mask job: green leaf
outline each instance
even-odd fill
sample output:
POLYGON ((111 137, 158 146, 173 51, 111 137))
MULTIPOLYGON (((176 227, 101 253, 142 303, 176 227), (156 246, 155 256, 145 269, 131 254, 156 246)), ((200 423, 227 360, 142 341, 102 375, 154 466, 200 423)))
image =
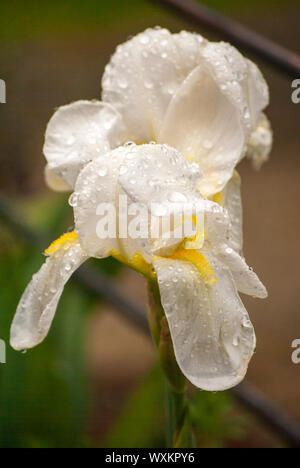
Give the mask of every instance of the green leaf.
POLYGON ((108 448, 153 448, 164 447, 164 423, 165 419, 164 404, 164 379, 161 369, 157 366, 147 376, 125 407, 119 419, 102 445, 108 448))

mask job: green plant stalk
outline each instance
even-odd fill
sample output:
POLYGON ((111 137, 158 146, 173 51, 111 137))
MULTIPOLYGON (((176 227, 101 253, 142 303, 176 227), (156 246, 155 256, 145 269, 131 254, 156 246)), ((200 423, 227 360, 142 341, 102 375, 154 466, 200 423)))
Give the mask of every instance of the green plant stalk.
POLYGON ((161 302, 159 290, 156 280, 150 280, 148 283, 148 319, 153 339, 158 349, 159 359, 166 378, 165 390, 166 408, 166 436, 168 448, 176 447, 177 448, 194 448, 194 436, 189 414, 189 403, 186 394, 186 379, 179 368, 175 356, 170 332, 161 302))

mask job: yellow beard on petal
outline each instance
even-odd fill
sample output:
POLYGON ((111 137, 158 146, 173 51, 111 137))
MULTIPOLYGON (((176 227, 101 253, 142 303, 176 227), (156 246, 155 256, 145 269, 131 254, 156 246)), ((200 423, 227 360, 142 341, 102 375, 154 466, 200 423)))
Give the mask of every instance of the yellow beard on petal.
POLYGON ((199 252, 195 250, 188 250, 185 249, 175 252, 171 258, 171 259, 176 260, 186 261, 194 264, 197 268, 202 278, 208 286, 216 283, 217 279, 213 270, 208 260, 204 256, 204 255, 199 252))
POLYGON ((126 259, 118 250, 114 249, 110 253, 112 257, 113 257, 122 263, 128 266, 141 274, 149 279, 152 279, 156 277, 155 271, 153 269, 152 264, 146 262, 142 255, 143 254, 137 253, 131 258, 126 259))
POLYGON ((213 201, 223 207, 224 207, 225 201, 224 193, 222 192, 220 192, 213 195, 213 201))
POLYGON ((190 162, 195 162, 196 160, 194 156, 187 154, 185 154, 185 158, 190 162))
POLYGON ((55 241, 45 250, 44 254, 48 256, 50 256, 54 254, 59 250, 65 246, 73 243, 78 241, 78 237, 76 232, 74 230, 73 232, 67 233, 63 235, 55 241))

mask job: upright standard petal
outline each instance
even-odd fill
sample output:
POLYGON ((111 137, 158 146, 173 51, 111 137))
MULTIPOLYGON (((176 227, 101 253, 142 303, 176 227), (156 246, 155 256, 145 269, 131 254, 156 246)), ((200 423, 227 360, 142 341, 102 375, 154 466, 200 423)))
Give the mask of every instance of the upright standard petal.
MULTIPOLYGON (((124 126, 120 114, 111 105, 96 101, 79 101, 59 108, 52 117, 47 128, 45 138, 44 153, 48 162, 49 168, 56 176, 64 181, 69 187, 74 188, 78 175, 81 170, 86 164, 100 155, 109 151, 124 142, 124 126)), ((49 180, 51 186, 56 187, 51 183, 53 177, 49 180)))
POLYGON ((201 36, 185 32, 173 36, 167 29, 148 29, 118 47, 110 62, 106 67, 102 82, 102 100, 111 103, 121 113, 127 126, 128 140, 132 140, 138 143, 147 143, 153 140, 157 141, 166 110, 171 100, 184 80, 197 64, 200 49, 205 42, 201 36))
POLYGON ((268 106, 269 102, 269 93, 268 86, 262 74, 257 66, 251 60, 246 60, 247 66, 247 79, 245 83, 245 92, 248 97, 248 102, 249 110, 251 121, 251 125, 252 131, 256 128, 261 112, 268 106))
POLYGON ((66 283, 74 272, 87 258, 86 254, 82 250, 75 234, 73 233, 64 236, 50 246, 48 250, 49 257, 38 273, 33 278, 24 293, 18 306, 17 311, 12 324, 10 342, 12 347, 17 350, 25 350, 33 347, 39 344, 47 335, 54 317, 58 303, 66 283))
POLYGON ((241 113, 239 109, 222 90, 221 86, 215 79, 210 70, 204 64, 196 68, 185 81, 171 102, 169 106, 159 138, 159 142, 165 142, 178 149, 188 158, 198 163, 204 175, 200 188, 202 196, 210 196, 222 190, 231 176, 245 146, 246 136, 241 119, 241 113))
POLYGON ((252 133, 248 142, 247 153, 247 157, 251 160, 252 164, 255 169, 259 170, 264 163, 268 160, 270 151, 272 147, 273 141, 273 136, 271 126, 269 121, 265 114, 261 113, 258 119, 258 122, 256 127, 252 133))
POLYGON ((225 43, 212 43, 197 35, 185 32, 171 35, 166 29, 149 29, 118 47, 106 69, 103 79, 103 100, 112 104, 118 109, 127 125, 128 137, 137 143, 146 143, 153 140, 161 144, 166 143, 178 149, 189 159, 194 159, 199 165, 205 176, 202 182, 202 193, 207 197, 220 191, 231 177, 235 166, 245 156, 246 146, 251 134, 256 128, 260 113, 268 103, 268 88, 258 68, 251 62, 245 58, 233 47, 225 43))
POLYGON ((203 255, 202 259, 194 263, 176 260, 156 259, 154 264, 157 274, 162 303, 170 328, 176 359, 184 375, 196 386, 204 390, 213 391, 225 390, 234 386, 241 382, 245 375, 256 344, 255 334, 247 313, 237 293, 234 282, 229 270, 221 264, 214 262, 214 272, 203 255), (216 276, 217 282, 211 281, 211 275, 216 276))
POLYGON ((67 192, 72 190, 72 188, 62 179, 55 174, 50 168, 48 164, 47 164, 45 168, 45 179, 47 184, 49 188, 57 192, 67 192))

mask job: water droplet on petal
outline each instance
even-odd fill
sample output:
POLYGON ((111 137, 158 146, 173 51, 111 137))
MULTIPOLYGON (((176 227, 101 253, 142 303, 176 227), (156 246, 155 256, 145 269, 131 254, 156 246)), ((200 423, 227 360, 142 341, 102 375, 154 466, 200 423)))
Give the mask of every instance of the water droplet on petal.
POLYGON ((101 168, 98 172, 98 174, 101 178, 102 177, 106 176, 108 172, 106 167, 101 168))
POLYGON ((123 78, 124 79, 120 79, 118 83, 119 87, 123 89, 129 88, 128 87, 128 82, 123 78))
POLYGON ((70 197, 68 202, 71 207, 76 207, 78 202, 78 195, 75 191, 70 197))
POLYGON ((170 194, 169 199, 172 202, 186 202, 187 200, 186 196, 183 194, 179 192, 174 192, 170 194))
POLYGON ((140 43, 143 45, 145 45, 149 43, 150 39, 148 35, 144 34, 142 35, 141 35, 140 39, 140 43))
POLYGON ((209 140, 207 139, 203 141, 203 147, 206 149, 211 149, 213 146, 212 142, 209 140))
POLYGON ((166 207, 160 204, 155 204, 152 208, 152 214, 155 216, 162 216, 166 215, 167 211, 166 207))
POLYGON ((71 146, 72 145, 73 145, 75 141, 75 137, 74 136, 70 136, 67 140, 67 145, 71 146))
POLYGON ((153 89, 154 85, 153 83, 149 81, 145 81, 144 84, 145 88, 148 89, 153 89))
POLYGON ((235 336, 233 339, 233 343, 232 341, 233 346, 237 347, 238 346, 240 342, 240 338, 239 336, 235 336))

